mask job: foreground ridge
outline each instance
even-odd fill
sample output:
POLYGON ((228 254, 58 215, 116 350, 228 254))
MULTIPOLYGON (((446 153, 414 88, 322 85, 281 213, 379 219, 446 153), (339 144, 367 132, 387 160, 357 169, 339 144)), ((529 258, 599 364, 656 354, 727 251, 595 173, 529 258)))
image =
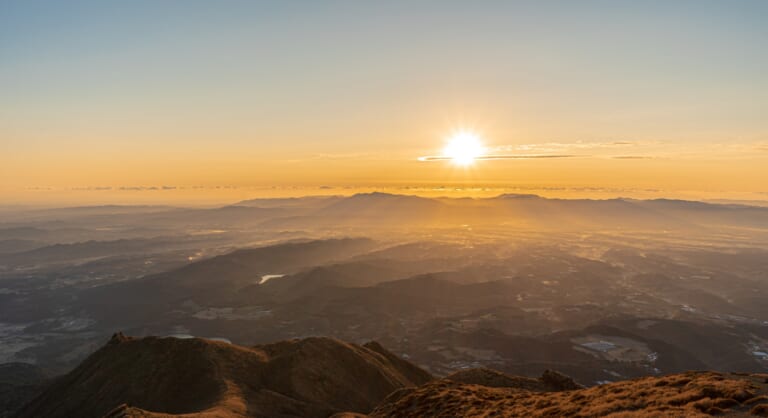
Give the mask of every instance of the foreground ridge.
POLYGON ((768 374, 728 374, 712 372, 688 372, 664 377, 649 377, 607 384, 585 389, 558 391, 541 391, 540 388, 488 386, 446 378, 431 382, 417 388, 402 389, 389 397, 371 413, 370 417, 422 417, 426 416, 501 417, 673 417, 688 417, 717 415, 736 416, 768 416, 768 374))
POLYGON ((373 342, 363 346, 317 337, 249 347, 196 338, 186 339, 149 337, 133 338, 118 333, 74 370, 61 378, 19 412, 17 417, 166 417, 172 414, 199 417, 297 416, 308 417, 325 417, 340 411, 369 412, 391 392, 402 387, 420 385, 432 379, 429 373, 398 358, 373 342))
POLYGON ((547 370, 538 378, 514 376, 486 368, 463 370, 437 380, 425 371, 388 351, 375 341, 360 346, 330 338, 314 337, 247 347, 198 338, 185 339, 151 337, 135 338, 118 333, 70 373, 60 378, 18 413, 16 417, 152 418, 323 417, 345 418, 420 417, 668 417, 721 415, 730 416, 768 416, 768 374, 724 373, 705 371, 641 378, 586 388, 556 371, 547 370))

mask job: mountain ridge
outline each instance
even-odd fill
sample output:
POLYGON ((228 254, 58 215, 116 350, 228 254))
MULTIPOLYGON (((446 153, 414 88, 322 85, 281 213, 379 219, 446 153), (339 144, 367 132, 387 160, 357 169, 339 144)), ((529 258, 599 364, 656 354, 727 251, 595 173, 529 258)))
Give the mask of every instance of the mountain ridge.
POLYGON ((323 337, 314 337, 249 347, 196 338, 185 339, 152 337, 136 338, 117 333, 105 345, 90 356, 73 371, 55 381, 48 389, 18 412, 15 417, 69 417, 134 416, 165 416, 169 414, 194 414, 198 416, 327 416, 333 413, 347 411, 368 412, 394 389, 425 383, 432 378, 428 373, 399 359, 376 344, 361 346, 323 337))
POLYGON ((247 347, 197 338, 129 337, 117 332, 109 341, 70 373, 56 380, 45 391, 16 413, 15 417, 150 418, 332 417, 361 418, 444 416, 486 417, 547 416, 677 417, 682 416, 768 416, 768 374, 724 373, 702 371, 639 378, 585 388, 564 375, 547 369, 539 378, 515 376, 484 368, 463 370, 439 379, 392 353, 375 341, 360 346, 325 337, 312 337, 247 347))

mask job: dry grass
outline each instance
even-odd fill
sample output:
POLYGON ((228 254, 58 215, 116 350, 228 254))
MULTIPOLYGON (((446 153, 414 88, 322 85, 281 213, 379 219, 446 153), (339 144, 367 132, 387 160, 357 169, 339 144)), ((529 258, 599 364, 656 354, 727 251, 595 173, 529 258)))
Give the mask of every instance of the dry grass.
POLYGON ((497 388, 461 383, 444 379, 413 389, 406 395, 396 400, 387 400, 372 413, 372 417, 433 417, 437 416, 492 417, 609 417, 613 418, 636 417, 690 417, 715 415, 750 414, 768 417, 768 388, 763 377, 759 375, 734 375, 709 372, 690 372, 661 378, 651 377, 615 383, 579 390, 543 393, 511 388, 497 388))

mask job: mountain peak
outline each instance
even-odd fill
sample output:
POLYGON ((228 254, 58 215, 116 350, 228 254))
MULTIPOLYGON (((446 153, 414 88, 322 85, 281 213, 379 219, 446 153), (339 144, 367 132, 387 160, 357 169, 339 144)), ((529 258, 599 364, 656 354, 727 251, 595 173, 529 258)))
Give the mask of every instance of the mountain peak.
POLYGON ((432 379, 428 373, 402 360, 379 345, 361 346, 325 337, 313 337, 249 347, 196 338, 186 339, 150 337, 134 338, 116 332, 109 341, 74 370, 61 378, 19 412, 18 417, 58 417, 147 416, 158 414, 195 414, 216 409, 222 417, 253 416, 287 416, 325 417, 333 413, 347 411, 367 413, 391 392, 402 387, 420 385, 432 379))
POLYGON ((131 340, 131 338, 126 336, 121 332, 117 332, 112 335, 112 336, 108 342, 107 345, 111 345, 118 344, 131 340))

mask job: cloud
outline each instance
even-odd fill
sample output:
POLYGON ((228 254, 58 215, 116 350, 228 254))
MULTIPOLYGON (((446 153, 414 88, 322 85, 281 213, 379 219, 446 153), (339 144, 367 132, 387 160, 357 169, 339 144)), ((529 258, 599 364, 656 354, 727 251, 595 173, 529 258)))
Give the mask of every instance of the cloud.
POLYGON ((320 153, 312 155, 308 159, 315 160, 353 160, 374 159, 378 157, 371 153, 320 153))
POLYGON ((106 191, 113 190, 113 186, 87 186, 85 187, 72 187, 71 190, 86 191, 106 191))
POLYGON ((412 184, 403 186, 391 187, 384 188, 395 193, 402 190, 410 192, 461 192, 472 191, 503 194, 541 194, 565 192, 568 193, 604 193, 616 195, 641 193, 645 194, 650 193, 665 193, 664 189, 652 188, 614 187, 588 186, 555 186, 533 185, 483 186, 451 185, 439 185, 441 186, 412 184))
POLYGON ((491 148, 491 152, 516 152, 520 151, 529 152, 533 151, 544 153, 561 153, 565 151, 610 149, 619 148, 634 147, 655 144, 648 142, 624 141, 617 141, 589 142, 578 141, 569 143, 557 142, 502 145, 491 148))
POLYGON ((489 148, 488 155, 481 159, 515 159, 538 158, 597 158, 620 159, 657 159, 659 154, 666 154, 660 147, 665 147, 669 144, 659 141, 640 141, 617 140, 613 141, 599 141, 589 142, 585 141, 565 142, 550 142, 502 145, 489 148))
MULTIPOLYGON (((569 155, 561 154, 557 155, 553 154, 520 154, 518 155, 485 155, 476 157, 475 160, 491 160, 514 159, 540 159, 563 158, 588 157, 585 155, 569 155)), ((432 161, 448 161, 453 159, 452 157, 442 156, 425 156, 417 158, 418 160, 427 162, 432 161)))

